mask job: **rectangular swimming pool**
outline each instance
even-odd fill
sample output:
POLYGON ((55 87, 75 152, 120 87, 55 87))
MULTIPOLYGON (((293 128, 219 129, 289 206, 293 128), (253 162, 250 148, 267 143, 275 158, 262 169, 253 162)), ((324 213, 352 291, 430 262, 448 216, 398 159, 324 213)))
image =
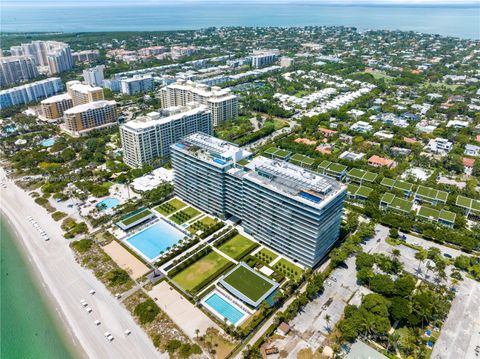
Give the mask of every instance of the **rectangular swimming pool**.
POLYGON ((242 311, 232 304, 232 303, 221 296, 215 292, 207 298, 203 303, 211 310, 222 320, 225 318, 232 324, 235 325, 242 319, 243 319, 246 313, 242 311))
POLYGON ((177 228, 162 220, 127 239, 126 242, 134 249, 150 261, 152 261, 169 248, 178 243, 181 239, 185 237, 185 234, 180 231, 177 228))

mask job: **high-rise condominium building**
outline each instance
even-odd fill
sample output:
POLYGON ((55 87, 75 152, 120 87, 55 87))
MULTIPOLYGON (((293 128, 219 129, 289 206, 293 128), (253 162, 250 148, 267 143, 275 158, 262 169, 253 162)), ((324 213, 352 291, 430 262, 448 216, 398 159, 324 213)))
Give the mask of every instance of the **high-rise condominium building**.
POLYGON ((277 60, 278 56, 278 51, 270 50, 271 51, 261 50, 255 50, 251 56, 252 64, 251 62, 252 67, 259 68, 259 67, 263 67, 269 65, 273 63, 277 60))
POLYGON ((66 83, 67 92, 71 97, 73 102, 73 106, 84 104, 91 102, 104 100, 104 96, 103 89, 99 87, 93 87, 89 85, 85 85, 78 81, 70 81, 66 83))
POLYGON ((149 75, 147 76, 133 76, 135 77, 120 80, 120 89, 123 94, 131 95, 139 93, 143 93, 148 92, 153 90, 154 84, 153 77, 149 75))
POLYGON ((8 57, 0 57, 0 86, 4 86, 32 79, 38 76, 38 73, 33 57, 29 56, 10 56, 8 57))
POLYGON ((198 132, 209 134, 213 133, 211 114, 206 106, 201 105, 193 108, 178 108, 165 111, 161 114, 157 112, 150 113, 146 116, 135 119, 124 124, 120 128, 120 132, 123 150, 124 162, 130 166, 140 168, 146 165, 160 165, 170 158, 170 146, 185 136, 198 132))
POLYGON ((41 102, 42 115, 43 119, 50 120, 59 120, 63 115, 65 111, 75 106, 104 100, 103 88, 83 84, 78 81, 70 81, 66 83, 67 93, 51 97, 46 99, 41 102))
POLYGON ((73 103, 72 99, 70 95, 66 93, 54 96, 53 96, 41 101, 41 112, 44 119, 51 121, 56 121, 62 118, 65 111, 73 107, 73 103))
POLYGON ((117 110, 115 101, 109 101, 101 100, 72 107, 64 112, 65 123, 61 126, 64 131, 74 136, 80 136, 92 130, 111 126, 117 124, 117 110))
POLYGON ((34 42, 22 44, 18 46, 14 46, 10 48, 11 54, 15 56, 32 56, 34 59, 36 64, 43 73, 53 74, 60 73, 72 69, 74 65, 72 54, 68 44, 56 41, 32 41, 34 42))
POLYGON ((24 85, 0 91, 0 109, 8 108, 12 106, 21 105, 41 100, 59 93, 64 89, 60 78, 50 78, 47 79, 24 85))
POLYGON ((232 144, 204 134, 197 133, 186 137, 171 147, 172 163, 175 175, 174 179, 175 191, 181 198, 209 213, 227 218, 234 216, 241 220, 244 230, 259 241, 299 263, 311 267, 315 266, 329 251, 338 239, 346 190, 344 185, 328 177, 292 164, 259 156, 251 159, 251 154, 232 144))
POLYGON ((213 126, 217 126, 228 120, 236 121, 238 114, 238 101, 237 96, 232 93, 229 89, 221 89, 217 87, 209 87, 205 85, 199 84, 189 81, 180 80, 176 82, 160 89, 162 104, 163 107, 184 106, 191 102, 206 105, 212 113, 213 126))
POLYGON ((105 66, 103 65, 99 65, 97 66, 83 70, 83 74, 84 82, 89 85, 92 86, 97 87, 101 87, 103 86, 104 78, 104 70, 105 66))

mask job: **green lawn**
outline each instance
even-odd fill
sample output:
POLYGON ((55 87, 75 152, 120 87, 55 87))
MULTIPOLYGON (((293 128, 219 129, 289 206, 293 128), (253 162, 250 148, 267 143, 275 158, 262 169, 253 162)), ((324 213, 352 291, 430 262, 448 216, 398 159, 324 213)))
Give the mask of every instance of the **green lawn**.
POLYGON ((231 262, 224 257, 213 251, 192 264, 188 267, 173 277, 173 280, 185 290, 190 291, 194 289, 205 280, 230 264, 231 262))
POLYGON ((301 277, 302 273, 302 269, 289 261, 283 258, 282 258, 274 265, 273 269, 278 272, 287 277, 296 281, 301 277))
POLYGON ((256 257, 262 261, 266 263, 269 263, 277 258, 279 256, 274 253, 266 248, 263 248, 263 249, 256 253, 255 256, 256 257))
POLYGON ((208 227, 209 226, 213 225, 215 222, 215 221, 212 217, 206 216, 204 217, 200 220, 200 223, 204 224, 203 225, 208 227))
POLYGON ((254 242, 239 234, 238 234, 220 246, 218 249, 232 258, 236 259, 236 260, 241 258, 258 246, 258 244, 254 242))
POLYGON ((197 216, 201 213, 199 211, 192 207, 188 207, 176 213, 175 212, 172 216, 168 217, 175 222, 175 223, 180 224, 184 223, 197 216))
POLYGON ((203 230, 215 224, 216 221, 212 217, 206 216, 198 220, 193 223, 187 228, 190 233, 195 233, 199 230, 203 230))
POLYGON ((187 206, 184 202, 178 199, 174 198, 167 202, 163 203, 163 204, 156 207, 155 210, 165 216, 166 216, 170 214, 187 206))
POLYGON ((248 269, 242 266, 237 267, 233 272, 223 279, 226 283, 230 285, 242 293, 250 299, 256 301, 262 297, 266 292, 272 288, 273 284, 272 284, 264 279, 259 275, 256 274, 253 269, 248 269))
POLYGON ((142 211, 125 219, 121 221, 126 226, 149 215, 151 214, 151 211, 147 209, 146 209, 142 211))

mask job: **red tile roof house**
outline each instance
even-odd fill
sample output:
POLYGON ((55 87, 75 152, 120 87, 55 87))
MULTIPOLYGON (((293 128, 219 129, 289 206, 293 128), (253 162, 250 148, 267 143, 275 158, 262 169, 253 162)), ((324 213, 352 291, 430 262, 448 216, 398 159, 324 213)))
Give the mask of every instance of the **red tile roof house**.
POLYGON ((464 156, 463 161, 463 165, 468 168, 473 168, 474 164, 475 164, 475 160, 474 159, 466 158, 464 156))
POLYGON ((368 160, 368 164, 377 167, 384 167, 393 168, 396 166, 396 162, 392 160, 380 157, 376 155, 372 155, 368 160))
POLYGON ((325 137, 329 137, 334 136, 337 132, 338 131, 328 129, 326 128, 319 128, 319 130, 325 137))
POLYGON ((405 142, 410 144, 419 143, 419 141, 414 138, 403 137, 403 139, 405 142))
POLYGON ((314 145, 318 142, 316 141, 305 138, 298 138, 294 140, 294 142, 299 143, 301 143, 307 145, 314 145))

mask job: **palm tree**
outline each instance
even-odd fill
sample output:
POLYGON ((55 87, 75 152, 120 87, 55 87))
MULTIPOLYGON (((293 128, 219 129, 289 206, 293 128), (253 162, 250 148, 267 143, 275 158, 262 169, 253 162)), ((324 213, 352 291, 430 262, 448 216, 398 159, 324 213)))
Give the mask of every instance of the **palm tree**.
POLYGON ((329 314, 326 314, 324 318, 327 324, 327 330, 330 334, 331 328, 330 329, 331 316, 329 314))
POLYGON ((398 343, 400 339, 400 334, 396 331, 394 331, 388 338, 388 344, 386 349, 388 352, 391 345, 395 350, 396 352, 398 345, 398 343))
POLYGON ((398 258, 399 258, 401 254, 400 250, 396 249, 394 249, 393 248, 392 253, 393 258, 398 260, 398 258))
POLYGON ((424 261, 425 261, 427 257, 427 253, 424 251, 417 251, 419 252, 415 253, 415 258, 419 260, 419 264, 417 269, 417 273, 419 273, 421 272, 420 267, 421 263, 422 265, 424 261))
POLYGON ((196 338, 198 339, 198 336, 200 331, 197 327, 197 329, 195 329, 196 338))

